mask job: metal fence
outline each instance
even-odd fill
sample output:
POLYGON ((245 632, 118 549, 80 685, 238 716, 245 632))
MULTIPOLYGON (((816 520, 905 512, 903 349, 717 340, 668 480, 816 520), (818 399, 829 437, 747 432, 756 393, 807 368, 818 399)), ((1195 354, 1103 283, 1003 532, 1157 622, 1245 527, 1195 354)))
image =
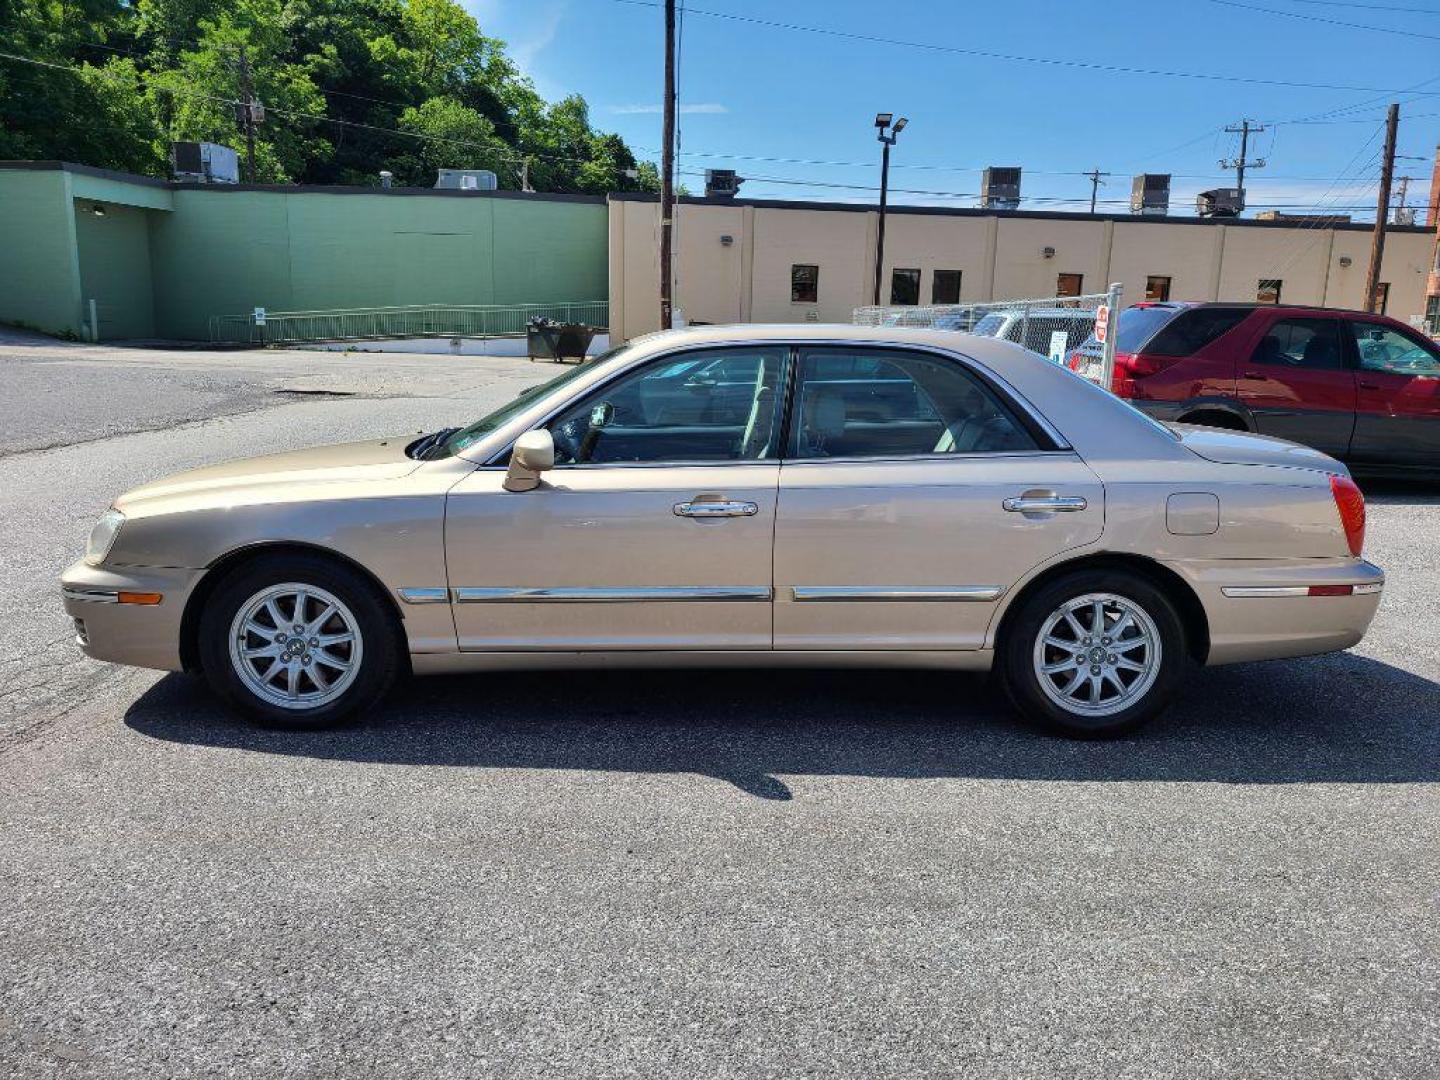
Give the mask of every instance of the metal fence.
POLYGON ((529 321, 538 317, 564 323, 581 323, 601 330, 608 328, 608 301, 588 301, 511 305, 429 305, 322 311, 279 312, 259 311, 243 315, 214 315, 208 321, 211 342, 255 345, 429 337, 480 338, 524 335, 529 321))
POLYGON ((922 306, 914 305, 864 306, 853 309, 852 323, 867 326, 924 327, 1003 338, 1063 364, 1077 349, 1094 361, 1098 369, 1093 375, 1109 387, 1113 364, 1113 333, 1107 333, 1103 344, 1094 338, 1099 310, 1117 314, 1122 290, 1117 283, 1104 293, 963 304, 922 306))

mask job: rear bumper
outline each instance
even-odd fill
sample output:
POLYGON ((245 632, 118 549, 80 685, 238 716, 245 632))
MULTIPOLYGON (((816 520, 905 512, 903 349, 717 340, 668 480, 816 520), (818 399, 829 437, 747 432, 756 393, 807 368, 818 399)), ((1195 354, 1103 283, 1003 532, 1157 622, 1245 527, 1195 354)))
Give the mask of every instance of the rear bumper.
POLYGON ((1191 583, 1205 610, 1210 630, 1209 665, 1301 656, 1347 649, 1359 642, 1367 631, 1383 595, 1384 573, 1377 567, 1361 559, 1339 558, 1286 561, 1258 560, 1216 560, 1169 564, 1191 583), (1311 587, 1352 587, 1357 590, 1344 595, 1310 595, 1311 587))
POLYGON ((103 661, 164 670, 181 670, 180 627, 187 601, 204 571, 178 568, 94 567, 82 561, 70 566, 60 577, 64 609, 75 622, 77 645, 86 656, 103 661), (160 594, 159 603, 121 603, 121 594, 160 594))

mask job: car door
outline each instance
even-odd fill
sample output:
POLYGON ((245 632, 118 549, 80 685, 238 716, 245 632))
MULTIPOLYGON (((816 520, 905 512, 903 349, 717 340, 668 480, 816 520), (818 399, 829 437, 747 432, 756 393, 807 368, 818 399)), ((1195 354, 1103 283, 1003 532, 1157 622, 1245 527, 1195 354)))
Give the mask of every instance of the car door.
POLYGON ((1100 481, 1076 454, 1056 447, 1039 425, 974 368, 952 354, 856 345, 800 347, 786 453, 781 469, 775 540, 775 647, 780 650, 965 650, 981 648, 998 599, 1030 569, 1064 550, 1097 540, 1103 530, 1104 494, 1100 481))
POLYGON ((1347 363, 1340 319, 1319 314, 1300 317, 1283 316, 1275 318, 1261 333, 1250 354, 1237 370, 1236 393, 1252 414, 1259 432, 1307 445, 1340 458, 1348 455, 1356 412, 1355 375, 1347 363))
POLYGON ((670 354, 622 374, 559 412, 547 425, 556 441, 556 466, 535 490, 511 493, 503 488, 504 468, 481 468, 453 488, 447 500, 446 554, 456 626, 461 650, 767 649, 771 647, 772 548, 783 381, 789 364, 789 346, 751 346, 670 354))
POLYGON ((1440 351, 1432 341, 1379 321, 1350 319, 1348 325, 1354 345, 1357 386, 1357 417, 1350 457, 1358 464, 1440 469, 1440 351))

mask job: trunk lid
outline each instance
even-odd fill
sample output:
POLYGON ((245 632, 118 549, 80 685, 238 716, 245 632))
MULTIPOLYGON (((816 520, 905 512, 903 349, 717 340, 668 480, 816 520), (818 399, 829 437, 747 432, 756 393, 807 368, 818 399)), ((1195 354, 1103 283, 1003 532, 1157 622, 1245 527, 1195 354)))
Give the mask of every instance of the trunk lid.
POLYGON ((1212 427, 1182 424, 1169 424, 1184 446, 1201 457, 1216 463, 1246 465, 1274 465, 1314 469, 1347 476, 1349 471, 1341 462, 1315 449, 1277 438, 1212 427))

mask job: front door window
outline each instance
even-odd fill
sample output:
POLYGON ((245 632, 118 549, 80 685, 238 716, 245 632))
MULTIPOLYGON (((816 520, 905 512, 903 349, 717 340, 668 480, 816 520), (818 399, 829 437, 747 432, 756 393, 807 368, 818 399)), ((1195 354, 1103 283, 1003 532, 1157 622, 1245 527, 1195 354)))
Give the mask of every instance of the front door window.
POLYGON ((753 461, 775 456, 783 398, 782 380, 789 349, 781 346, 697 350, 664 358, 605 386, 559 415, 551 425, 558 465, 637 463, 753 461))

